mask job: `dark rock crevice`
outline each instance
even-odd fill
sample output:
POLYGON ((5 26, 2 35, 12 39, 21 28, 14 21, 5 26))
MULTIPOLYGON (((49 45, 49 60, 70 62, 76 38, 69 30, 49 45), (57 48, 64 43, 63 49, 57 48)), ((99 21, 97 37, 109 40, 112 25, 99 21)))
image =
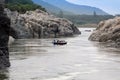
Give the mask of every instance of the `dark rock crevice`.
POLYGON ((1 69, 5 68, 10 67, 9 56, 8 45, 9 37, 10 33, 9 35, 10 31, 10 19, 5 15, 4 10, 4 6, 3 8, 4 2, 4 0, 1 0, 0 3, 0 69, 1 69))

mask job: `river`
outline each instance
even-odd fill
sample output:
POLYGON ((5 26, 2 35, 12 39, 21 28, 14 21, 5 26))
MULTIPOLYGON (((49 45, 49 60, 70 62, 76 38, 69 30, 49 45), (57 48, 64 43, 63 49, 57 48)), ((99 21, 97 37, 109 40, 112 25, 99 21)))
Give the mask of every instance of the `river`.
POLYGON ((53 39, 49 38, 50 39, 23 39, 17 40, 11 45, 9 50, 10 52, 10 57, 11 67, 8 69, 1 72, 0 80, 120 80, 120 49, 110 48, 112 47, 106 47, 102 44, 97 42, 92 42, 88 40, 88 38, 91 33, 92 32, 87 32, 84 30, 93 30, 93 28, 80 28, 82 34, 78 36, 63 38, 59 38, 68 42, 68 44, 63 46, 57 46, 52 44, 53 39))

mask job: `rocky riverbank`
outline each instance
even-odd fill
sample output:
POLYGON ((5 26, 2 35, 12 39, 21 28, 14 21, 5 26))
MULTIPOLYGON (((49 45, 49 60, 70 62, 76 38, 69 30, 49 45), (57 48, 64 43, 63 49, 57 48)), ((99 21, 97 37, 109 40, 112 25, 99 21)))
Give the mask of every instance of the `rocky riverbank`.
POLYGON ((5 9, 6 12, 8 16, 11 20, 11 26, 16 32, 17 38, 44 38, 57 37, 62 37, 71 36, 75 34, 80 34, 80 32, 74 24, 68 20, 63 18, 58 18, 52 15, 38 9, 34 11, 28 11, 24 14, 21 14, 17 12, 12 12, 8 9, 5 9))
POLYGON ((115 17, 114 19, 110 19, 105 21, 101 21, 98 26, 100 27, 96 27, 98 28, 93 32, 89 38, 89 40, 103 42, 109 43, 110 45, 116 47, 120 47, 120 17, 115 17))

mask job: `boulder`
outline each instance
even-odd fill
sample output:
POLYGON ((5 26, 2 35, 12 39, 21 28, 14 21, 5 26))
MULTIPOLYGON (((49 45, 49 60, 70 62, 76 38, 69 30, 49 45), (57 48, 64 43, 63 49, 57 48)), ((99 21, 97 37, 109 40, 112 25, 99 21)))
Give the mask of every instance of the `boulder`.
POLYGON ((115 46, 120 47, 120 17, 115 17, 114 19, 104 20, 106 21, 101 21, 98 25, 98 26, 94 32, 90 35, 89 40, 103 42, 108 42, 113 44, 113 43, 115 44, 111 46, 115 46))
POLYGON ((11 26, 16 32, 16 34, 19 39, 24 38, 45 38, 58 37, 73 36, 75 34, 80 34, 80 32, 76 26, 70 21, 66 19, 62 18, 58 18, 52 15, 38 9, 34 11, 28 11, 24 14, 21 14, 15 11, 16 12, 12 12, 8 9, 5 9, 5 11, 10 19, 11 19, 11 26))

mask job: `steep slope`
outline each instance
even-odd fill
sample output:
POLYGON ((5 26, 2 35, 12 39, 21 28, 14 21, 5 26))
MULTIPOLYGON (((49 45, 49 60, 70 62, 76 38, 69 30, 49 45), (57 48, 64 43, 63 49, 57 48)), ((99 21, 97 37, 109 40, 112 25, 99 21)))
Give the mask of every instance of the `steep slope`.
POLYGON ((33 2, 37 4, 42 6, 43 7, 50 13, 57 15, 59 15, 62 10, 63 14, 71 14, 69 15, 73 14, 72 15, 74 14, 71 12, 69 12, 59 8, 59 7, 53 5, 45 1, 41 0, 33 0, 33 2))
POLYGON ((15 3, 28 4, 32 4, 34 3, 30 0, 6 0, 6 3, 15 3))
POLYGON ((17 11, 22 13, 26 13, 24 12, 31 10, 40 9, 44 11, 47 11, 39 5, 35 4, 32 0, 6 0, 6 8, 8 8, 13 11, 17 11))
POLYGON ((46 9, 49 13, 53 13, 54 15, 54 13, 58 14, 61 10, 61 9, 48 3, 41 0, 33 0, 35 3, 40 5, 46 9))
MULTIPOLYGON (((87 6, 83 5, 78 5, 70 3, 64 0, 43 0, 43 1, 55 6, 58 7, 63 10, 77 14, 84 14, 89 15, 93 15, 94 10, 98 15, 107 15, 107 13, 98 8, 94 7, 87 6)), ((38 0, 32 0, 36 2, 36 1, 40 1, 38 0)))

